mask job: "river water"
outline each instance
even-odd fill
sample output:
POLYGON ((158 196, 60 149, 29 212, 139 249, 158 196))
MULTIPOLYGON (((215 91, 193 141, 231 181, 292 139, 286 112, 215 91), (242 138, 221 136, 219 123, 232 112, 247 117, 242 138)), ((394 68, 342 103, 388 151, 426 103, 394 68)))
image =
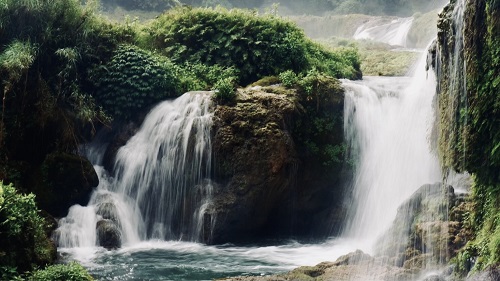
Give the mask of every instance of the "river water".
POLYGON ((346 253, 353 251, 357 248, 355 242, 339 239, 332 239, 325 242, 314 244, 301 244, 294 241, 276 242, 269 241, 269 245, 259 245, 237 246, 232 245, 210 246, 198 243, 175 241, 146 241, 111 251, 96 247, 70 248, 60 248, 59 250, 66 259, 79 261, 98 280, 210 280, 232 276, 251 275, 266 275, 285 272, 302 265, 314 265, 327 260, 333 260, 346 253))

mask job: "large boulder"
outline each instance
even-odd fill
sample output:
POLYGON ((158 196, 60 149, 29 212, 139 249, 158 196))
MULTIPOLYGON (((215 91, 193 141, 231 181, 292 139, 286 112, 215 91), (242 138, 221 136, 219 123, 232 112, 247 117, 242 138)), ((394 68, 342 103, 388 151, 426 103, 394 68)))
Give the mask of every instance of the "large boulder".
POLYGON ((33 192, 36 194, 37 201, 41 209, 45 210, 53 216, 58 217, 62 217, 66 215, 69 207, 76 204, 87 205, 92 190, 100 183, 98 177, 92 165, 86 158, 76 155, 59 152, 55 152, 47 155, 37 173, 37 180, 34 184, 33 192))
POLYGON ((455 239, 454 226, 459 222, 449 221, 449 216, 457 201, 453 187, 440 183, 423 185, 406 201, 398 208, 398 213, 391 227, 378 243, 378 255, 390 257, 391 264, 413 270, 418 270, 423 269, 430 264, 442 264, 447 262, 453 256, 455 248, 453 245, 455 239))
POLYGON ((213 203, 206 213, 206 224, 211 229, 204 241, 211 243, 243 242, 270 237, 300 237, 315 238, 328 236, 333 225, 340 224, 342 213, 341 201, 342 189, 339 180, 342 169, 342 163, 327 163, 329 156, 319 155, 328 147, 340 146, 343 140, 342 121, 331 125, 335 130, 312 134, 314 122, 320 120, 328 120, 322 114, 330 116, 342 116, 343 102, 343 93, 336 80, 327 80, 338 90, 329 92, 320 98, 320 94, 302 99, 300 91, 274 86, 239 89, 235 103, 215 106, 213 136, 215 194, 213 203))

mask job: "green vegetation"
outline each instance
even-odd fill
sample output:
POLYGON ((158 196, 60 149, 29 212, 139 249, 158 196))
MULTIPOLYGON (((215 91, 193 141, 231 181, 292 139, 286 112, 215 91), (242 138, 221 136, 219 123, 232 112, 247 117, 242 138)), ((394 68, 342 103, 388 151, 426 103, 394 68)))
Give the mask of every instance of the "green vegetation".
POLYGON ((321 163, 322 167, 317 168, 327 170, 333 167, 341 166, 344 160, 347 147, 344 142, 342 131, 338 131, 342 128, 341 124, 343 116, 338 112, 343 112, 343 92, 339 81, 316 70, 312 70, 305 74, 301 74, 297 75, 289 71, 283 72, 279 76, 283 86, 297 88, 299 101, 307 114, 302 118, 296 121, 295 127, 293 129, 294 134, 297 138, 298 146, 307 149, 303 153, 319 160, 317 163, 321 163))
POLYGON ((77 263, 73 262, 68 264, 62 264, 49 266, 42 270, 38 270, 34 272, 26 280, 33 281, 92 281, 94 280, 84 268, 77 263))
MULTIPOLYGON (((472 206, 471 211, 466 218, 466 223, 475 237, 468 242, 455 259, 462 274, 466 274, 470 270, 477 271, 500 264, 500 173, 500 105, 500 8, 498 1, 488 0, 480 5, 468 6, 465 15, 466 20, 464 29, 467 30, 464 51, 464 58, 466 62, 466 71, 465 76, 467 89, 463 91, 464 95, 451 95, 449 89, 449 77, 445 76, 440 79, 441 92, 440 97, 441 125, 440 152, 443 163, 448 167, 460 171, 467 171, 473 174, 474 184, 472 188, 471 202, 472 206)), ((451 44, 445 47, 446 52, 444 58, 449 60, 453 59, 453 50, 448 49, 455 38, 445 37, 454 35, 441 32, 439 40, 444 39, 451 44)), ((439 23, 439 28, 445 31, 453 28, 448 21, 441 19, 439 23)), ((453 6, 445 7, 441 17, 449 16, 453 6)))
POLYGON ((35 203, 35 197, 33 194, 25 195, 19 194, 12 185, 4 185, 0 180, 0 234, 2 238, 0 241, 0 279, 5 280, 15 277, 24 272, 33 270, 35 266, 44 266, 54 261, 56 252, 55 246, 48 237, 47 232, 47 225, 44 219, 40 215, 35 203))
POLYGON ((223 78, 215 83, 215 84, 212 89, 213 90, 215 91, 215 99, 221 102, 229 102, 234 100, 236 96, 236 90, 234 84, 234 78, 228 77, 230 78, 223 78))
POLYGON ((147 30, 151 37, 151 44, 154 49, 170 58, 173 62, 181 64, 185 62, 215 65, 237 69, 238 73, 239 83, 245 85, 266 76, 275 75, 287 70, 291 70, 295 72, 306 72, 314 67, 332 76, 356 79, 360 77, 360 73, 355 50, 350 49, 337 52, 332 52, 308 40, 300 29, 290 22, 271 15, 259 16, 252 11, 203 8, 196 8, 180 7, 167 12, 159 17, 151 23, 147 30))
MULTIPOLYGON (((290 71, 303 79, 295 84, 309 112, 315 115, 303 125, 310 127, 303 137, 304 142, 313 138, 313 128, 322 128, 321 134, 325 139, 310 145, 318 147, 317 154, 322 156, 326 165, 340 157, 341 151, 335 146, 328 147, 327 134, 332 113, 322 111, 328 109, 329 93, 333 86, 338 94, 339 82, 332 77, 357 79, 361 76, 359 60, 355 48, 347 47, 330 50, 309 40, 295 24, 273 15, 260 15, 251 11, 182 7, 171 10, 146 25, 134 22, 112 24, 96 15, 97 3, 89 0, 84 7, 79 0, 0 0, 0 79, 3 100, 0 127, 0 181, 13 182, 24 192, 34 192, 38 195, 19 195, 11 185, 0 185, 3 190, 0 208, 0 266, 1 279, 10 279, 53 262, 56 249, 47 237, 45 223, 36 208, 35 199, 45 202, 68 201, 74 190, 83 198, 92 187, 90 176, 94 174, 80 158, 74 157, 80 143, 91 140, 100 126, 110 126, 113 121, 135 121, 152 106, 163 99, 176 97, 189 90, 215 90, 214 99, 219 102, 230 102, 235 98, 237 85, 252 83, 258 79, 290 71), (70 180, 71 192, 51 192, 49 187, 65 187, 70 180), (47 163, 52 163, 55 155, 65 155, 63 163, 56 161, 49 173, 47 163), (78 166, 73 173, 69 173, 62 168, 78 166)), ((34 272, 29 280, 91 280, 77 265, 61 266, 34 272)), ((150 1, 149 6, 160 5, 166 1, 150 1)), ((146 2, 130 1, 137 4, 146 2)))
POLYGON ((106 111, 119 118, 126 119, 142 109, 148 108, 166 98, 179 96, 182 92, 181 80, 178 76, 177 72, 177 67, 166 58, 141 49, 131 45, 120 45, 114 53, 109 62, 98 66, 93 72, 96 91, 95 95, 98 102, 103 106, 106 111))

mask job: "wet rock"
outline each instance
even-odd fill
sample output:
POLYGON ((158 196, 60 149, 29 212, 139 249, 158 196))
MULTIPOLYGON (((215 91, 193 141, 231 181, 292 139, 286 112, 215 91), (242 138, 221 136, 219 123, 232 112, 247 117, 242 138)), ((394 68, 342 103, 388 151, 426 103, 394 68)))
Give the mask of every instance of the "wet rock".
POLYGON ((372 257, 358 250, 354 252, 341 257, 335 262, 324 262, 314 266, 306 266, 295 269, 287 273, 272 276, 256 277, 239 277, 224 279, 226 281, 234 281, 238 280, 245 281, 278 281, 291 280, 298 281, 329 280, 342 281, 365 280, 379 281, 392 280, 396 281, 413 280, 417 276, 410 271, 398 267, 387 265, 380 260, 372 257))
POLYGON ((103 219, 107 219, 119 224, 119 218, 117 209, 114 203, 110 202, 104 202, 98 204, 96 210, 96 214, 101 216, 103 219))
POLYGON ((377 251, 381 255, 391 257, 391 263, 396 266, 401 266, 410 270, 414 270, 423 269, 428 262, 439 263, 447 262, 452 255, 452 251, 449 246, 454 237, 449 231, 451 222, 447 221, 449 211, 454 207, 455 201, 455 197, 453 187, 439 183, 435 184, 428 184, 421 187, 404 203, 398 209, 398 213, 394 221, 392 226, 379 242, 377 251))
POLYGON ((500 267, 496 266, 497 267, 493 266, 485 270, 472 275, 466 278, 466 281, 499 281, 500 279, 500 267))
POLYGON ((97 222, 96 227, 97 235, 97 239, 98 245, 103 247, 107 249, 115 249, 121 247, 121 232, 119 228, 114 221, 108 219, 104 219, 97 222))
POLYGON ((359 264, 364 262, 373 261, 373 257, 365 253, 360 250, 356 250, 356 251, 345 255, 338 258, 338 259, 332 264, 337 266, 342 265, 350 265, 359 264))

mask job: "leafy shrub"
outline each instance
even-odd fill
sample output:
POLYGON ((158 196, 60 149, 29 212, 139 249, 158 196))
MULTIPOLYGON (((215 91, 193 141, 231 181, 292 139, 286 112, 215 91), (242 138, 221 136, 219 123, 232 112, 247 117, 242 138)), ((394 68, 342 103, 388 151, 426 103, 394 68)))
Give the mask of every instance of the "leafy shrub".
POLYGON ((72 262, 68 264, 62 264, 49 266, 42 270, 37 270, 32 273, 28 280, 37 281, 90 281, 94 280, 85 269, 79 264, 75 262, 72 262))
POLYGON ((315 69, 328 75, 337 78, 361 79, 362 75, 360 68, 361 65, 357 49, 354 47, 341 47, 333 49, 329 49, 317 43, 311 42, 306 43, 309 65, 308 70, 315 69))
POLYGON ((279 74, 279 78, 284 87, 290 88, 294 86, 298 80, 298 78, 294 71, 288 70, 279 74))
POLYGON ((215 98, 220 101, 223 102, 228 102, 233 100, 236 96, 236 90, 234 86, 234 78, 229 77, 227 78, 223 78, 218 81, 213 87, 213 89, 215 92, 215 98))
POLYGON ((282 72, 290 70, 296 73, 307 72, 310 68, 315 68, 337 78, 360 78, 359 61, 355 49, 347 48, 336 51, 329 50, 317 44, 306 38, 302 30, 293 23, 271 15, 259 16, 255 12, 235 9, 229 10, 219 7, 214 9, 179 7, 162 15, 152 22, 147 30, 151 36, 149 45, 170 57, 174 62, 181 63, 189 62, 226 67, 232 67, 239 70, 239 82, 244 85, 266 76, 277 75, 282 72))
POLYGON ((292 23, 272 16, 259 17, 251 11, 201 8, 183 8, 177 8, 162 15, 152 22, 148 29, 152 37, 152 45, 176 62, 182 62, 201 63, 211 65, 217 64, 226 67, 233 67, 239 70, 239 83, 246 84, 264 76, 275 75, 289 69, 299 72, 303 70, 307 65, 306 51, 304 43, 306 39, 302 31, 292 23))
MULTIPOLYGON (((15 268, 20 272, 31 270, 33 265, 44 265, 52 262, 55 258, 55 247, 52 242, 48 239, 45 229, 46 223, 44 219, 40 216, 35 203, 35 198, 33 194, 25 195, 18 194, 13 185, 4 185, 0 180, 0 187, 3 191, 2 198, 3 203, 0 206, 0 232, 2 236, 0 240, 0 263, 4 268, 15 268)), ((9 273, 9 271, 4 270, 3 274, 9 273)), ((6 280, 3 276, 1 279, 6 280)))
POLYGON ((238 70, 232 67, 227 68, 216 64, 214 65, 209 65, 198 63, 190 63, 188 62, 181 66, 180 71, 182 72, 178 75, 182 78, 181 79, 182 88, 186 91, 201 90, 207 90, 211 89, 220 79, 230 78, 234 81, 238 74, 238 70))
POLYGON ((74 262, 67 264, 62 264, 49 266, 42 270, 38 270, 34 272, 27 280, 34 281, 92 281, 94 280, 85 269, 79 263, 74 262))
POLYGON ((105 110, 117 117, 126 119, 131 117, 136 112, 147 108, 166 98, 179 96, 182 92, 181 81, 178 77, 179 68, 165 58, 131 45, 121 45, 116 51, 110 61, 94 70, 96 92, 95 97, 98 102, 103 105, 105 110))

